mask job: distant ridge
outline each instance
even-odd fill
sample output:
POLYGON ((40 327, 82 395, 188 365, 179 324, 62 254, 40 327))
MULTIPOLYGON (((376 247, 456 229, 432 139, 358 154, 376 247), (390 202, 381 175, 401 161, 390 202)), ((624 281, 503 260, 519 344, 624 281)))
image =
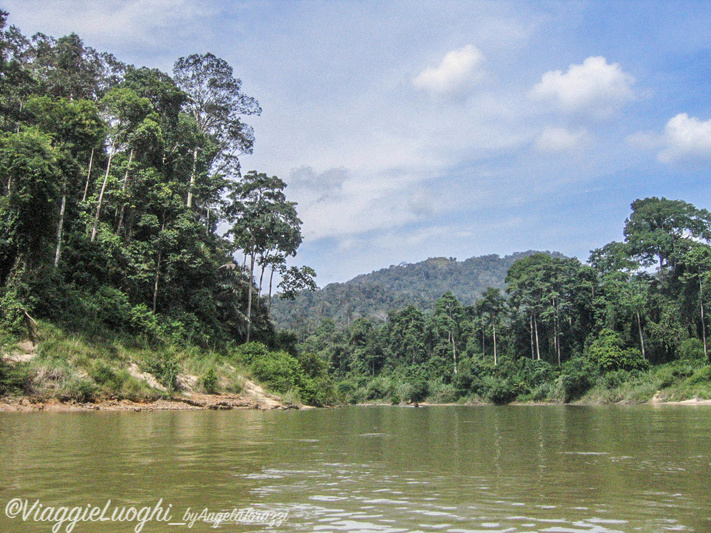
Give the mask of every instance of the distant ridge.
POLYGON ((360 275, 344 283, 332 283, 317 291, 301 293, 295 301, 273 300, 272 317, 278 327, 291 329, 312 330, 325 318, 333 319, 336 323, 348 324, 361 316, 384 321, 389 311, 403 308, 411 304, 423 310, 434 308, 434 302, 446 292, 451 291, 463 305, 471 305, 489 287, 505 288, 504 279, 509 268, 517 260, 536 253, 542 253, 563 257, 559 252, 539 252, 530 250, 501 257, 495 254, 473 257, 459 262, 455 258, 435 257, 416 263, 403 263, 366 274, 360 275))

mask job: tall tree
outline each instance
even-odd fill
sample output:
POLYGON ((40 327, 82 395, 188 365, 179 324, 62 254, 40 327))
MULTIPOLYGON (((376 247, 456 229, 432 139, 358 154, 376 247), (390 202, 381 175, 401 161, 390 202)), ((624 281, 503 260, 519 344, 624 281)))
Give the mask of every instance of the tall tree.
POLYGON ((704 209, 699 209, 688 203, 680 200, 670 200, 663 198, 652 197, 634 201, 631 205, 633 212, 626 221, 624 229, 625 241, 629 247, 631 255, 637 257, 647 266, 652 265, 656 258, 660 271, 675 266, 676 258, 695 241, 701 240, 707 242, 711 239, 711 213, 704 209))
POLYGON ((60 196, 61 167, 59 161, 61 156, 52 144, 52 138, 32 127, 17 133, 9 133, 0 137, 0 171, 2 191, 0 198, 0 222, 2 239, 0 243, 0 281, 5 283, 8 278, 28 269, 32 270, 42 263, 45 245, 53 233, 60 196))
MULTIPOLYGON (((253 128, 242 122, 241 117, 247 115, 257 115, 261 113, 261 109, 255 99, 244 94, 241 89, 242 81, 233 76, 233 68, 225 61, 209 53, 204 55, 196 54, 181 58, 175 63, 173 71, 176 84, 190 97, 186 108, 192 116, 200 132, 213 138, 217 148, 211 153, 207 167, 212 175, 218 174, 240 176, 239 156, 251 153, 254 142, 253 128)), ((196 145, 193 149, 193 169, 191 173, 186 200, 186 207, 192 207, 197 175, 200 147, 196 145)))
MULTIPOLYGON (((230 201, 225 208, 225 213, 230 225, 227 235, 233 240, 235 251, 241 249, 249 263, 248 271, 249 275, 247 313, 248 322, 251 322, 253 300, 255 264, 267 251, 282 241, 281 237, 289 232, 292 223, 293 203, 288 202, 284 193, 286 185, 280 178, 253 171, 249 171, 240 182, 233 184, 229 197, 230 201)), ((248 327, 248 340, 250 335, 248 327)))
POLYGON ((501 294, 500 288, 489 288, 484 294, 477 304, 485 318, 486 322, 492 331, 493 352, 494 360, 494 366, 498 365, 497 338, 497 327, 506 308, 506 300, 501 294))
POLYGON ((458 348, 461 344, 462 328, 464 320, 464 310, 456 298, 451 292, 446 292, 435 304, 435 309, 432 318, 434 329, 441 336, 445 337, 448 346, 451 346, 451 352, 454 374, 458 374, 458 348))

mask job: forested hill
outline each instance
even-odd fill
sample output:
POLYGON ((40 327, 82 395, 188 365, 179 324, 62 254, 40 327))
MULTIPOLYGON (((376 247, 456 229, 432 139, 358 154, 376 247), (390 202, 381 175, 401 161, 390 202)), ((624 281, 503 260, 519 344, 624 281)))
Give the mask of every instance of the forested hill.
MULTIPOLYGON (((436 300, 450 290, 463 305, 472 305, 488 287, 504 288, 504 282, 508 269, 516 260, 532 255, 536 251, 527 251, 501 257, 495 254, 474 257, 461 261, 451 258, 438 257, 412 264, 405 263, 358 276, 345 283, 334 283, 314 292, 301 292, 294 301, 284 300, 274 300, 271 316, 279 328, 314 329, 325 317, 347 324, 360 317, 368 317, 384 320, 390 310, 401 309, 411 304, 423 310, 432 309, 436 300)), ((544 252, 563 257, 559 253, 544 252)))

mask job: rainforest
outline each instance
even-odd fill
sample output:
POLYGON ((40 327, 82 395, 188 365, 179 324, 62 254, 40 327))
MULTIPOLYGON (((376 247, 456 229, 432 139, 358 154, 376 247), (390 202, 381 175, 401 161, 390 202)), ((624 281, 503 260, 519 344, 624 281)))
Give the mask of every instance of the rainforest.
POLYGON ((628 218, 620 223, 625 239, 592 250, 586 262, 554 252, 532 252, 480 260, 464 275, 455 259, 433 258, 422 264, 393 267, 376 282, 368 278, 317 289, 314 269, 292 264, 303 239, 297 204, 289 200, 286 181, 262 171, 241 169, 240 158, 254 149, 255 137, 248 118, 262 113, 257 99, 245 94, 229 63, 209 53, 178 58, 171 73, 124 63, 112 55, 91 49, 75 33, 57 39, 40 33, 28 38, 8 22, 6 11, 0 17, 0 319, 3 357, 0 366, 0 395, 40 402, 89 404, 110 399, 150 402, 192 391, 207 394, 239 393, 251 379, 290 405, 337 405, 347 403, 393 403, 629 402, 711 400, 707 319, 711 274, 711 213, 682 200, 653 196, 632 201, 628 218))

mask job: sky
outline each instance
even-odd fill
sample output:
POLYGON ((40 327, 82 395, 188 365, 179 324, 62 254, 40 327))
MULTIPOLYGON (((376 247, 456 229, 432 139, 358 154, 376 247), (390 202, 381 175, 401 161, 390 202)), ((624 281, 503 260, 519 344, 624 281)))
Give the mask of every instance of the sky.
POLYGON ((531 1, 363 0, 340 1, 86 0, 4 0, 0 3, 24 34, 42 33, 58 37, 75 31, 90 47, 110 52, 124 62, 171 71, 176 59, 194 53, 213 53, 229 62, 245 93, 259 100, 263 114, 244 119, 256 131, 254 154, 241 157, 243 171, 255 170, 282 178, 303 222, 304 241, 293 264, 313 266, 320 286, 393 265, 442 256, 460 259, 494 253, 502 255, 531 249, 557 251, 586 261, 591 250, 620 239, 633 200, 653 196, 684 200, 704 209, 711 206, 711 1, 531 1))

